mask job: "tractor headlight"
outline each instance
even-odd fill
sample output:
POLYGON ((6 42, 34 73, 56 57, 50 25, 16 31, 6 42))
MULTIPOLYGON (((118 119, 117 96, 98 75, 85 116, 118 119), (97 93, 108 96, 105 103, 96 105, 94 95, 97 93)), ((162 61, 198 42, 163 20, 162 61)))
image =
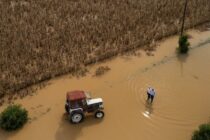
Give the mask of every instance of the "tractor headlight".
POLYGON ((103 104, 100 104, 99 107, 101 109, 105 108, 104 107, 103 104))

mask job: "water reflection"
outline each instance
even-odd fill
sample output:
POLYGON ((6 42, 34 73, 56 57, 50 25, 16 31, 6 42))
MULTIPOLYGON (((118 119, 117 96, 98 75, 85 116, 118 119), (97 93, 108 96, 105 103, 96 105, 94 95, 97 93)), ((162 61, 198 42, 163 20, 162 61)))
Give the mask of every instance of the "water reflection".
POLYGON ((145 117, 150 119, 153 112, 153 110, 152 103, 151 103, 148 101, 146 101, 145 104, 145 111, 142 113, 145 117))
POLYGON ((188 56, 188 54, 177 54, 177 58, 180 63, 180 67, 181 75, 182 77, 184 73, 183 74, 184 69, 183 64, 186 63, 188 56))

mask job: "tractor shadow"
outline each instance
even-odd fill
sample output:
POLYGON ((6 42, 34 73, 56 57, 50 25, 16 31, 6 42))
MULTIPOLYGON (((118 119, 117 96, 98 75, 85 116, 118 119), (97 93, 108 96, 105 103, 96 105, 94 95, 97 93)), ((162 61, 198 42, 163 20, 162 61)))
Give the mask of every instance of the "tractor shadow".
POLYGON ((82 122, 78 124, 73 124, 69 121, 68 116, 67 114, 64 114, 61 118, 60 124, 55 135, 55 139, 58 140, 70 140, 68 139, 74 140, 78 139, 78 137, 83 135, 82 129, 86 127, 91 127, 92 125, 96 125, 100 124, 103 120, 104 119, 97 119, 93 117, 95 116, 91 115, 87 115, 84 119, 83 122, 82 122))

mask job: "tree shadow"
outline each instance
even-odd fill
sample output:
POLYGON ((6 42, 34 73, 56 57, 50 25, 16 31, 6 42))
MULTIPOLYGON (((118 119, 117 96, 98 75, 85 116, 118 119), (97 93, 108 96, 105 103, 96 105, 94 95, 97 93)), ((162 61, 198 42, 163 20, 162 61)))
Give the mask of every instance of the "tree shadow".
POLYGON ((82 120, 84 121, 78 124, 74 124, 70 123, 69 119, 67 114, 64 114, 61 118, 60 125, 55 135, 55 139, 58 140, 70 140, 68 139, 74 140, 78 139, 79 136, 83 135, 82 133, 82 129, 85 127, 91 127, 92 125, 96 125, 101 123, 104 120, 102 119, 97 119, 93 117, 95 116, 91 115, 86 115, 84 120, 82 120))
POLYGON ((17 132, 18 134, 18 130, 19 132, 22 128, 19 129, 14 131, 6 131, 0 128, 0 140, 9 140, 10 137, 13 137, 17 132))
POLYGON ((186 63, 187 59, 189 55, 190 54, 177 54, 177 60, 179 61, 180 65, 180 71, 182 77, 184 74, 184 63, 186 63))

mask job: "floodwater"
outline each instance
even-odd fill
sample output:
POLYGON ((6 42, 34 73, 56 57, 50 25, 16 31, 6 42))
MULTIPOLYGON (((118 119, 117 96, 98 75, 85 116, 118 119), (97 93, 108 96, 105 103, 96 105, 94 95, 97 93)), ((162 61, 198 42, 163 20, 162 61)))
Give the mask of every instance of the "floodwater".
MULTIPOLYGON (((133 140, 137 139, 146 140, 190 140, 193 131, 202 123, 209 121, 210 113, 210 85, 210 31, 200 32, 193 30, 188 33, 193 36, 190 40, 193 48, 187 56, 177 56, 175 52, 178 37, 171 37, 161 42, 153 56, 147 56, 143 51, 139 51, 142 56, 121 56, 100 64, 90 66, 90 72, 86 77, 80 78, 72 78, 68 75, 57 78, 50 81, 48 86, 40 90, 36 94, 14 102, 21 104, 29 110, 30 120, 24 127, 16 132, 12 132, 8 133, 1 130, 0 135, 1 140, 69 140, 133 140), (74 125, 69 122, 67 116, 64 114, 65 92, 76 89, 80 89, 91 92, 92 97, 102 97, 104 101, 105 111, 105 116, 102 120, 98 120, 90 115, 80 124, 74 125), (148 86, 154 87, 157 92, 153 104, 146 104, 146 90, 148 86), (96 68, 101 65, 108 66, 112 69, 100 77, 92 76, 96 68)), ((1 110, 5 107, 1 107, 1 110)))

